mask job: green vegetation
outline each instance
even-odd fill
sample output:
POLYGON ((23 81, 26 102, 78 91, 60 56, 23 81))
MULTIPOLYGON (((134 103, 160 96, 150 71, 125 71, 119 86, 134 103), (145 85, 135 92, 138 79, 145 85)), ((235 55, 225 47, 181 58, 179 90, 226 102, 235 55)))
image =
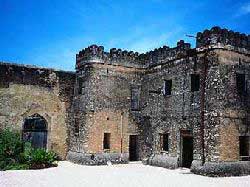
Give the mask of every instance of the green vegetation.
POLYGON ((12 131, 8 129, 3 129, 5 130, 0 130, 0 170, 10 170, 31 169, 38 169, 51 167, 56 165, 57 156, 54 152, 50 151, 46 151, 45 149, 36 149, 32 148, 30 143, 24 143, 21 139, 20 134, 12 131))

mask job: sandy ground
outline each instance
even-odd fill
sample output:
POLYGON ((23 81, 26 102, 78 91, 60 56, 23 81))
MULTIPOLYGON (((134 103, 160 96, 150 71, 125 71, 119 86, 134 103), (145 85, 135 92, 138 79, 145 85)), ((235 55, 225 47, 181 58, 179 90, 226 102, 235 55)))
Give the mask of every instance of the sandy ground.
POLYGON ((0 187, 19 186, 36 187, 38 186, 55 187, 76 187, 80 186, 89 187, 100 187, 104 186, 111 187, 117 187, 121 186, 128 187, 159 187, 182 186, 217 187, 215 186, 224 187, 238 187, 250 187, 250 176, 219 178, 211 178, 192 174, 188 169, 182 169, 170 170, 158 167, 146 166, 139 163, 135 163, 124 165, 98 166, 84 166, 75 164, 65 161, 59 163, 59 167, 40 170, 30 170, 22 171, 24 170, 14 171, 0 171, 0 187))

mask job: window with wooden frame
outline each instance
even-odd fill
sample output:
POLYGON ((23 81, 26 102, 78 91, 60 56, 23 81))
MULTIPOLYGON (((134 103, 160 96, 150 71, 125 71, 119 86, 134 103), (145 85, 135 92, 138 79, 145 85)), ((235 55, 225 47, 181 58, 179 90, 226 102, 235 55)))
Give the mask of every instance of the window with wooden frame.
POLYGON ((111 133, 104 133, 103 144, 103 149, 105 150, 109 150, 110 148, 110 143, 111 133))
POLYGON ((161 133, 160 136, 160 150, 163 151, 167 151, 165 152, 169 151, 169 134, 167 133, 161 133))

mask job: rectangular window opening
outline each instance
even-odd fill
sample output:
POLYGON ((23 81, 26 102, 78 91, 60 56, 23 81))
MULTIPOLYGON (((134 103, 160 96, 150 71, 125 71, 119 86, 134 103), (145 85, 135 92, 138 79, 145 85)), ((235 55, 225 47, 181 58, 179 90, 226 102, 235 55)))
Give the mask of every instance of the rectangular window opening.
POLYGON ((164 95, 171 95, 172 87, 172 80, 165 80, 164 83, 164 90, 163 88, 164 95))
POLYGON ((139 110, 139 108, 140 102, 139 104, 140 96, 140 89, 138 88, 132 88, 131 91, 131 110, 139 110))
POLYGON ((192 92, 199 91, 200 87, 200 75, 198 74, 191 74, 191 90, 192 92))
POLYGON ((237 90, 240 95, 244 95, 242 94, 246 93, 246 87, 245 74, 241 74, 237 73, 236 76, 236 80, 237 90))
POLYGON ((110 149, 110 141, 111 133, 104 133, 103 145, 103 149, 105 150, 110 149))
POLYGON ((83 84, 82 79, 78 79, 78 94, 82 94, 82 90, 83 84))
POLYGON ((168 143, 169 139, 169 135, 167 134, 160 134, 160 147, 161 151, 169 151, 169 147, 168 145, 169 141, 168 143))
POLYGON ((239 136, 239 148, 240 156, 242 161, 250 161, 249 146, 249 136, 239 136))
POLYGON ((78 135, 79 133, 79 119, 77 118, 75 118, 74 127, 74 131, 75 135, 78 135))

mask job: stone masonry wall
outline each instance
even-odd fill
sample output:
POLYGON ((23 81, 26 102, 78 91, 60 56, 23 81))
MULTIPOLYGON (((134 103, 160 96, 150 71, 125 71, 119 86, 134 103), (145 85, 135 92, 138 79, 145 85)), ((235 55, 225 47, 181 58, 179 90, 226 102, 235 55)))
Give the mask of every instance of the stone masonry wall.
POLYGON ((121 153, 128 155, 129 135, 139 134, 138 125, 133 119, 130 109, 131 101, 131 87, 139 84, 140 76, 135 68, 131 68, 125 67, 100 64, 93 64, 87 65, 77 71, 78 81, 82 81, 82 93, 79 94, 78 90, 79 90, 78 84, 76 81, 75 97, 73 102, 75 106, 74 113, 79 112, 79 133, 77 134, 71 133, 70 152, 79 152, 87 154, 92 154, 96 155, 99 154, 107 155, 106 153, 114 154, 121 153), (103 139, 104 133, 111 133, 110 146, 110 150, 103 150, 103 139))
POLYGON ((55 151, 63 159, 65 158, 68 147, 67 140, 68 134, 68 110, 71 104, 74 79, 74 73, 56 71, 49 69, 26 66, 4 63, 0 63, 0 77, 1 75, 0 84, 0 128, 4 128, 9 127, 18 131, 22 131, 24 119, 37 113, 45 118, 48 124, 48 139, 47 148, 55 151))
POLYGON ((198 159, 200 158, 200 140, 199 136, 200 110, 200 92, 191 92, 191 74, 201 72, 201 63, 198 56, 183 58, 166 64, 161 66, 156 66, 148 70, 143 78, 142 83, 142 113, 143 116, 148 116, 152 127, 152 152, 156 155, 160 155, 165 158, 165 162, 173 162, 175 157, 175 168, 181 161, 180 134, 181 130, 191 130, 191 132, 194 137, 194 157, 198 159), (169 152, 162 152, 160 148, 160 133, 169 133, 169 152), (171 95, 163 95, 164 81, 166 80, 172 80, 172 88, 171 95))

